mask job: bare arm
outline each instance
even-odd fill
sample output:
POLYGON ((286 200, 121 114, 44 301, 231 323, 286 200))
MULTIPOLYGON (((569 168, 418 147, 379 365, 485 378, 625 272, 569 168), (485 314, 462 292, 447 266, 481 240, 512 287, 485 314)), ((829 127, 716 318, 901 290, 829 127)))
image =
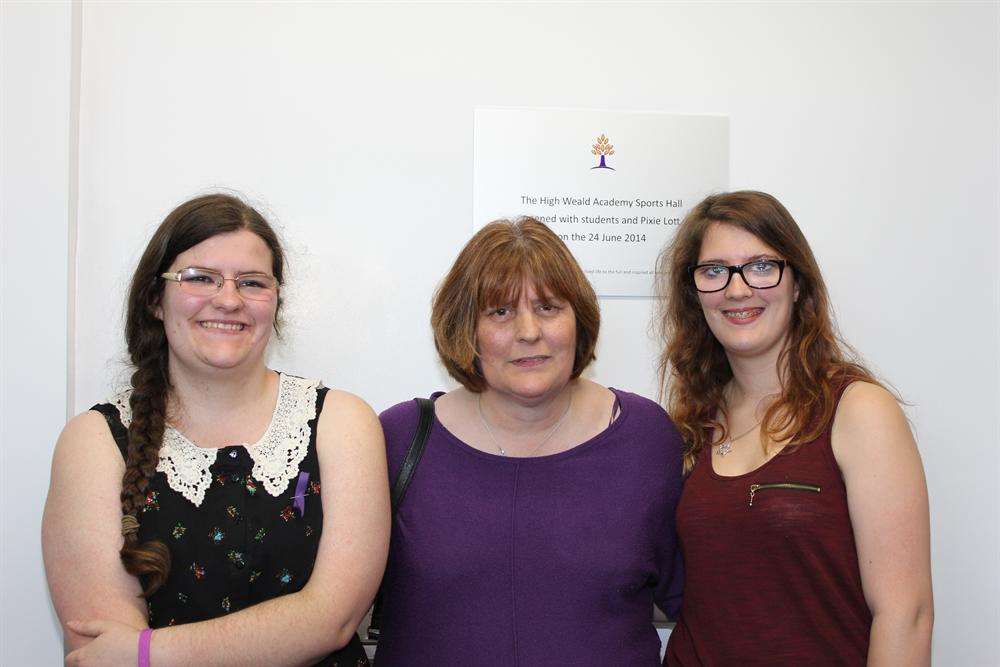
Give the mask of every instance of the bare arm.
POLYGON ((917 448, 900 407, 888 392, 873 384, 858 382, 851 385, 842 398, 832 431, 832 445, 845 480, 865 597, 873 615, 868 660, 868 665, 929 665, 933 616, 930 561, 928 498, 923 470, 917 448))
POLYGON ((64 630, 65 649, 69 651, 91 641, 67 628, 66 621, 82 618, 106 618, 137 628, 147 627, 147 614, 138 580, 125 571, 118 554, 122 545, 120 492, 124 463, 103 416, 96 412, 85 412, 70 421, 61 434, 54 453, 50 485, 42 522, 42 548, 47 578, 54 606, 64 630))
MULTIPOLYGON (((152 662, 159 667, 190 665, 240 666, 310 665, 348 642, 371 603, 385 567, 389 532, 389 507, 384 443, 379 421, 369 407, 355 396, 331 390, 326 396, 318 427, 317 446, 323 491, 321 495, 324 517, 323 529, 313 573, 301 591, 258 604, 236 613, 207 621, 155 630, 151 645, 152 662)), ((100 635, 90 656, 84 647, 82 665, 135 664, 137 632, 96 621, 87 631, 100 635)))

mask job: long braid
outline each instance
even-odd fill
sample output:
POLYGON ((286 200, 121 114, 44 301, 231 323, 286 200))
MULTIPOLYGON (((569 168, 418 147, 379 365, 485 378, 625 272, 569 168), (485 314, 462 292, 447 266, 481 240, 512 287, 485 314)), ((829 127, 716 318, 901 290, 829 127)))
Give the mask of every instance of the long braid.
POLYGON ((121 496, 124 542, 119 555, 127 572, 138 577, 146 577, 143 594, 148 598, 164 584, 170 568, 170 551, 163 542, 155 540, 138 543, 138 519, 145 506, 152 479, 155 474, 165 426, 167 395, 169 384, 166 362, 167 350, 165 333, 161 327, 147 329, 134 349, 130 349, 136 369, 131 379, 133 389, 130 400, 132 419, 128 429, 128 441, 125 472, 123 476, 121 496))

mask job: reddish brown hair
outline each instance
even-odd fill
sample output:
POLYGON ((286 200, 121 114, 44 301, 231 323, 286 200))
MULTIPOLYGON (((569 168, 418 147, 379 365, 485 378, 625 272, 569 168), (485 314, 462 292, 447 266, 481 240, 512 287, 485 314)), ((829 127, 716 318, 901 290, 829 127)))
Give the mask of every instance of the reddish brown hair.
POLYGON ((688 268, 696 264, 705 233, 713 224, 726 224, 745 230, 776 250, 792 269, 784 275, 795 280, 799 293, 793 306, 788 338, 778 361, 782 389, 780 397, 767 408, 761 423, 761 442, 789 442, 792 446, 815 440, 830 423, 835 413, 838 389, 855 379, 880 384, 860 362, 856 354, 839 336, 832 317, 827 290, 811 248, 791 215, 777 199, 763 192, 739 191, 709 196, 693 208, 679 228, 672 242, 662 250, 658 263, 660 305, 657 319, 664 346, 659 362, 661 398, 666 398, 668 411, 685 440, 685 470, 691 470, 702 448, 722 442, 728 434, 718 415, 725 415, 724 387, 733 376, 725 352, 707 326, 688 268))
POLYGON ((495 220, 478 231, 463 249, 433 297, 431 321, 436 348, 449 374, 470 391, 481 392, 487 387, 478 364, 476 333, 479 317, 486 308, 517 301, 525 280, 531 280, 537 292, 563 299, 571 305, 576 318, 576 347, 572 378, 576 378, 593 359, 600 323, 600 313, 595 292, 577 262, 561 239, 545 225, 534 218, 525 217, 514 220, 495 220))

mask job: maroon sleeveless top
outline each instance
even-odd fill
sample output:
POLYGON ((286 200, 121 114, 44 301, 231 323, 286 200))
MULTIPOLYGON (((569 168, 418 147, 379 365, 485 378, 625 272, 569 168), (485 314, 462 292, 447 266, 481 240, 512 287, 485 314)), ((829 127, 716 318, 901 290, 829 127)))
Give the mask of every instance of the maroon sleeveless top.
POLYGON ((710 448, 704 448, 685 485, 677 511, 677 528, 687 571, 680 619, 669 638, 664 665, 865 665, 872 617, 863 595, 855 543, 843 479, 832 451, 829 426, 819 438, 786 454, 780 453, 751 473, 732 477, 719 476, 713 471, 710 448))

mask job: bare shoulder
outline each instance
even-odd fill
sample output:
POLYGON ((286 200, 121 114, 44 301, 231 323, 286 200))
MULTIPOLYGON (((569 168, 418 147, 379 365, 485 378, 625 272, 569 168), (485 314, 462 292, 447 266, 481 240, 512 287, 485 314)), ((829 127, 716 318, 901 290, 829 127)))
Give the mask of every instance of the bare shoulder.
POLYGON ((57 442, 53 458, 53 468, 55 473, 61 466, 70 466, 77 472, 103 468, 124 469, 124 462, 104 417, 96 411, 88 410, 72 418, 65 426, 57 442))
POLYGON ((110 431, 104 416, 95 410, 87 410, 75 416, 68 421, 62 432, 62 438, 67 438, 73 440, 90 437, 97 435, 107 435, 110 439, 110 431))
POLYGON ((844 391, 834 419, 831 436, 834 453, 840 463, 857 459, 867 460, 894 450, 915 450, 915 444, 906 418, 896 398, 887 389, 875 384, 859 381, 853 383, 844 391))
POLYGON ((81 506, 81 498, 96 496, 114 499, 120 490, 122 476, 125 470, 125 463, 102 414, 94 411, 87 411, 71 419, 64 428, 58 440, 53 454, 47 507, 64 502, 75 510, 81 506))
POLYGON ((324 399, 323 412, 321 419, 329 414, 334 415, 339 418, 373 419, 377 420, 377 416, 367 402, 356 395, 346 391, 335 389, 328 390, 324 399))
POLYGON ((857 381, 846 388, 839 403, 833 426, 834 430, 850 430, 880 426, 888 422, 906 423, 905 417, 896 398, 886 389, 873 383, 857 381))
POLYGON ((350 443, 364 447, 373 446, 384 449, 381 426, 377 415, 363 399, 349 392, 331 388, 326 394, 317 429, 317 445, 322 449, 334 443, 350 443))

